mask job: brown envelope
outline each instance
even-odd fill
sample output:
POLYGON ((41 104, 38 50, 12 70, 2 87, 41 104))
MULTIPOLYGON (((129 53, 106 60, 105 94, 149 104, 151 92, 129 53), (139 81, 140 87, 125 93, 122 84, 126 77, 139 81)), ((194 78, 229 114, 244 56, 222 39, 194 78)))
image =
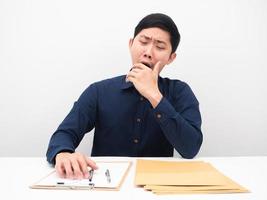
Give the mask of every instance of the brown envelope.
POLYGON ((249 191, 232 180, 224 175, 215 168, 210 164, 206 162, 200 161, 181 161, 177 162, 171 161, 143 160, 137 160, 136 169, 135 180, 135 184, 140 186, 144 186, 144 188, 158 194, 173 193, 224 193, 245 192, 249 191))

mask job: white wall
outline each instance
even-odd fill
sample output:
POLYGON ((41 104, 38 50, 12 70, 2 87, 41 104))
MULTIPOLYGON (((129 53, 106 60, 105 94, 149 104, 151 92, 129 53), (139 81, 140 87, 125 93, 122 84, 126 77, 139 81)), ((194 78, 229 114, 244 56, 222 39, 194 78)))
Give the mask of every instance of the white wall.
MULTIPOLYGON (((0 0, 0 139, 0 156, 44 156, 50 136, 69 111, 74 102, 88 85, 95 81, 127 73, 131 64, 128 49, 128 39, 132 37, 134 28, 142 17, 153 12, 163 12, 171 16, 177 24, 181 34, 181 43, 177 51, 178 55, 176 61, 165 69, 162 75, 183 80, 190 84, 200 103, 203 121, 204 142, 199 156, 251 155, 267 155, 267 108, 266 72, 267 62, 266 58, 267 46, 267 1, 223 0, 219 1, 209 0, 193 1, 163 0, 108 1, 68 0, 0 0)), ((92 134, 87 134, 78 149, 90 155, 92 134)))

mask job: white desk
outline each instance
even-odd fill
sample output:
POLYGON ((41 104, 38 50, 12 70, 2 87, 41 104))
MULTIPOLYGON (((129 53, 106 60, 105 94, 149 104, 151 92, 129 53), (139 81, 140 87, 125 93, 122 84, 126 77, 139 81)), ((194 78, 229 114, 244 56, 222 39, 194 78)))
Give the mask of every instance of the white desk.
MULTIPOLYGON (((48 164, 44 158, 6 158, 2 157, 0 160, 1 171, 0 169, 0 183, 1 199, 38 199, 53 200, 51 199, 76 200, 86 200, 90 199, 103 200, 117 200, 119 199, 132 200, 167 199, 186 199, 190 200, 197 199, 213 199, 211 200, 221 199, 225 200, 230 199, 243 199, 256 200, 267 199, 267 157, 206 157, 194 159, 210 162, 219 170, 251 191, 251 193, 235 194, 184 195, 168 195, 158 196, 141 188, 136 188, 133 183, 135 169, 135 158, 109 157, 104 158, 102 157, 94 158, 94 160, 132 160, 134 164, 131 168, 120 191, 98 191, 64 190, 44 190, 30 189, 29 186, 37 180, 53 170, 48 164)), ((178 158, 157 158, 155 159, 170 160, 181 160, 178 158)))

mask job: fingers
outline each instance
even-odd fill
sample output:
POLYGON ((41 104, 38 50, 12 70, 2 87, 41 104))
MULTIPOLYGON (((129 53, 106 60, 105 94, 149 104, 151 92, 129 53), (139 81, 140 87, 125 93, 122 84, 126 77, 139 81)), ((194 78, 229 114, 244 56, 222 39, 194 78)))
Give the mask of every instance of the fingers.
POLYGON ((159 61, 154 65, 153 72, 156 73, 158 76, 160 72, 162 67, 161 64, 161 62, 159 61))
POLYGON ((138 63, 134 64, 132 68, 131 67, 130 72, 132 71, 139 72, 143 70, 152 70, 152 72, 158 75, 160 72, 163 66, 162 65, 161 61, 159 61, 154 65, 153 70, 142 63, 138 63))
POLYGON ((152 70, 143 64, 141 63, 136 63, 138 64, 134 64, 134 65, 131 69, 129 73, 128 73, 126 77, 126 81, 129 81, 133 83, 137 80, 135 79, 137 79, 143 76, 148 73, 151 73, 152 71, 152 70))
POLYGON ((145 72, 145 70, 151 70, 151 69, 147 67, 143 64, 141 63, 136 63, 138 64, 134 64, 132 68, 131 68, 129 73, 127 75, 126 80, 129 81, 128 77, 136 78, 143 72, 145 72))
POLYGON ((126 76, 126 80, 129 82, 132 82, 133 84, 137 83, 135 82, 138 81, 139 78, 137 77, 140 77, 140 74, 136 73, 132 72, 134 73, 131 72, 127 74, 129 75, 126 76))
POLYGON ((147 68, 150 69, 143 64, 141 63, 137 63, 135 64, 134 64, 132 68, 131 67, 131 71, 133 69, 138 69, 143 70, 147 68))
POLYGON ((93 169, 95 170, 99 168, 98 167, 95 162, 87 157, 85 157, 87 165, 93 169))
POLYGON ((56 158, 56 165, 55 167, 56 171, 61 178, 80 179, 89 177, 88 166, 95 170, 95 169, 99 169, 98 168, 95 162, 90 159, 86 156, 82 154, 78 153, 60 153, 60 155, 58 154, 56 158))
POLYGON ((143 69, 133 67, 130 72, 133 72, 138 73, 143 71, 143 69))
POLYGON ((66 152, 62 152, 57 154, 55 159, 56 163, 55 167, 56 171, 59 176, 59 177, 64 178, 66 178, 66 176, 70 176, 66 174, 70 174, 69 165, 71 165, 67 162, 69 162, 68 159, 66 159, 71 153, 66 152))
POLYGON ((139 72, 134 71, 130 71, 127 76, 127 79, 129 77, 133 77, 133 78, 137 77, 139 72))
POLYGON ((131 76, 127 76, 127 81, 134 83, 135 82, 135 78, 131 76))
POLYGON ((63 163, 59 164, 58 163, 55 165, 56 171, 58 174, 60 178, 65 178, 65 169, 63 163))
POLYGON ((72 161, 71 159, 71 165, 73 174, 69 174, 73 176, 72 178, 77 179, 82 179, 84 177, 83 172, 80 165, 80 161, 79 163, 78 160, 80 158, 75 159, 75 157, 72 161))
POLYGON ((83 177, 84 178, 88 178, 89 176, 88 168, 87 167, 87 163, 84 157, 85 157, 87 156, 82 156, 82 158, 79 158, 78 161, 81 172, 81 174, 83 177))
POLYGON ((75 178, 74 175, 71 164, 72 163, 68 160, 67 160, 62 164, 64 164, 65 172, 65 177, 68 178, 72 179, 75 178))

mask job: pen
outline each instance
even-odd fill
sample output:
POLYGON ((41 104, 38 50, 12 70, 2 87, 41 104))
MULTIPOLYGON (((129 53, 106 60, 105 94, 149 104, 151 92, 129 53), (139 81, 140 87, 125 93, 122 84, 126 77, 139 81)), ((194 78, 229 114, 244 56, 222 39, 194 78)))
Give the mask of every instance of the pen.
POLYGON ((91 182, 93 178, 94 170, 92 168, 89 172, 89 181, 91 182))
POLYGON ((109 169, 107 169, 105 173, 105 174, 107 178, 108 183, 112 182, 111 181, 111 179, 109 169))

